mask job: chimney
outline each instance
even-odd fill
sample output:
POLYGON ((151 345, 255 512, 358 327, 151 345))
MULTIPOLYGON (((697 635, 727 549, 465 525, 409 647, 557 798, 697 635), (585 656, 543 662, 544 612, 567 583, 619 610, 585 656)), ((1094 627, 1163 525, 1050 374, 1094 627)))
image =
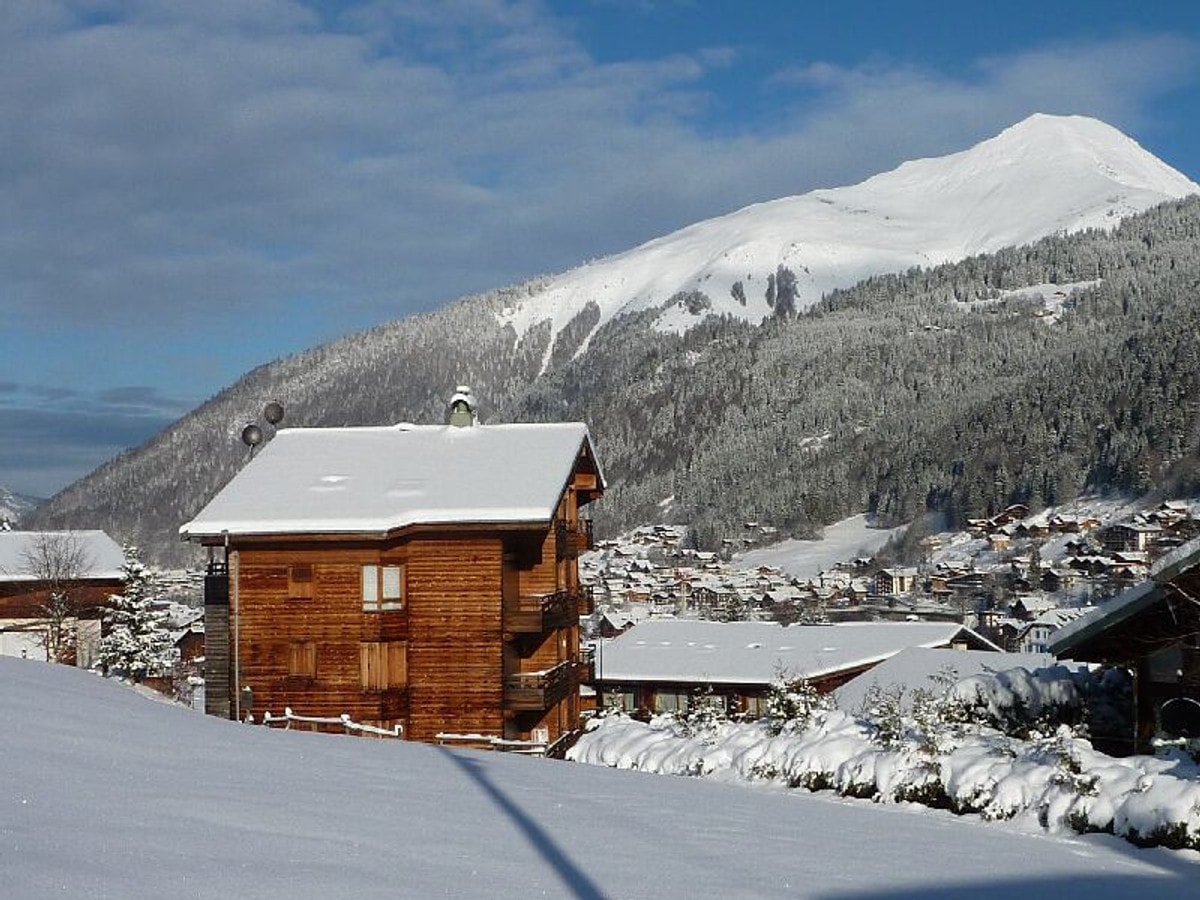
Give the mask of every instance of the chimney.
POLYGON ((449 401, 449 425, 455 427, 470 427, 476 424, 475 402, 469 386, 460 385, 456 387, 456 392, 449 401))

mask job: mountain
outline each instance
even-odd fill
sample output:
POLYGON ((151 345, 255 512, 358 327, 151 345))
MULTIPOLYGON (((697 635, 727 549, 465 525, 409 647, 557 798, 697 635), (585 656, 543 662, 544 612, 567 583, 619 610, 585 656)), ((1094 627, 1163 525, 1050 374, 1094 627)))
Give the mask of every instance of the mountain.
POLYGON ((891 521, 932 508, 956 517, 1036 489, 1065 499, 1084 485, 1138 488, 1178 470, 1196 404, 1146 393, 1176 372, 1163 359, 1175 329, 1191 327, 1190 283, 1199 253, 1196 203, 1171 204, 1110 231, 1087 230, 1198 189, 1108 125, 1089 119, 1036 116, 961 154, 909 163, 860 184, 747 208, 558 276, 461 300, 437 312, 403 319, 258 368, 138 449, 122 454, 47 502, 29 520, 41 526, 97 527, 134 540, 160 562, 182 562, 193 552, 175 542, 174 533, 248 458, 236 435, 272 399, 284 402, 287 426, 439 421, 454 384, 472 385, 485 421, 581 418, 592 426, 612 487, 600 511, 602 527, 659 517, 696 523, 707 542, 732 534, 742 517, 774 522, 796 535, 868 508, 891 521), (1014 291, 1034 284, 1079 282, 1088 301, 1046 319, 1014 291), (1037 441, 1070 441, 1056 472, 1019 460, 1021 415, 1036 418, 1037 441), (1124 341, 1136 341, 1148 358, 1133 368, 1124 341), (1098 420, 1111 422, 1108 444, 1095 446, 1098 420), (1081 378, 1105 390, 1067 392, 1081 378), (1048 235, 1022 252, 1000 248, 1048 235), (1157 411, 1144 422, 1130 420, 1141 408, 1157 411))
POLYGON ((13 525, 19 524, 22 517, 31 511, 42 501, 39 499, 15 493, 0 484, 0 521, 8 520, 13 525))
POLYGON ((769 298, 770 285, 782 266, 794 275, 794 308, 805 310, 831 290, 847 287, 871 275, 934 265, 1029 242, 1046 235, 1114 225, 1120 219, 1161 202, 1200 191, 1200 187, 1153 156, 1121 132, 1093 118, 1035 115, 966 151, 940 158, 917 160, 853 186, 813 192, 752 206, 681 230, 621 254, 576 269, 556 278, 533 296, 504 309, 500 318, 521 333, 548 319, 556 336, 591 303, 599 307, 593 329, 619 314, 659 308, 679 294, 685 295, 656 322, 659 329, 682 330, 713 312, 758 322, 778 308, 769 298))

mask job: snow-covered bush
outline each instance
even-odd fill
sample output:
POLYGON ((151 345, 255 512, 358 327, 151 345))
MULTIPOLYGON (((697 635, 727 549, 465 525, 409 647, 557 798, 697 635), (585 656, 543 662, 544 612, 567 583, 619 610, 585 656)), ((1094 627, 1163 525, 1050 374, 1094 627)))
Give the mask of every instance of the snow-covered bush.
POLYGON ((816 712, 830 709, 832 704, 828 695, 819 693, 806 678, 787 678, 781 675, 779 679, 770 686, 766 706, 766 717, 767 727, 770 733, 777 735, 786 731, 791 732, 807 726, 816 712))
POLYGON ((569 760, 656 772, 749 781, 764 780, 788 787, 822 790, 884 802, 913 802, 997 820, 1016 819, 1052 830, 1109 832, 1139 843, 1200 849, 1200 769, 1188 753, 1173 750, 1164 758, 1142 757, 1113 758, 1095 750, 1079 726, 1088 701, 1123 689, 1124 679, 1099 672, 1072 673, 1058 667, 1034 672, 1018 669, 956 681, 943 692, 914 692, 906 705, 901 691, 882 689, 870 692, 858 716, 830 708, 803 684, 780 684, 772 694, 771 715, 758 722, 715 722, 698 729, 672 716, 660 716, 645 724, 617 714, 597 722, 568 753, 569 760))
POLYGON ((991 727, 1009 735, 1024 738, 1053 732, 1061 725, 1081 725, 1084 709, 1083 700, 1070 670, 1057 666, 1032 672, 1020 667, 996 673, 979 674, 963 679, 952 686, 946 696, 947 707, 964 721, 991 727))

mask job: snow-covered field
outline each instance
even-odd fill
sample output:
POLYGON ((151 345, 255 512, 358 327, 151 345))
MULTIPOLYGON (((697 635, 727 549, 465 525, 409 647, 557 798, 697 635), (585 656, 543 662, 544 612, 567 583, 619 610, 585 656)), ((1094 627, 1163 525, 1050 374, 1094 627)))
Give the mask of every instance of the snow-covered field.
POLYGON ((1110 837, 1050 838, 913 808, 872 806, 809 795, 615 771, 602 768, 383 741, 271 731, 211 719, 159 703, 75 669, 0 658, 0 896, 17 900, 48 898, 224 898, 643 897, 1001 898, 1055 896, 1108 900, 1146 894, 1175 898, 1198 895, 1195 854, 1137 850, 1110 837))
POLYGON ((822 539, 809 541, 789 539, 770 546, 735 555, 732 563, 739 569, 751 569, 761 566, 774 566, 791 576, 809 580, 839 562, 850 561, 857 557, 871 557, 892 537, 903 532, 904 528, 883 529, 871 527, 867 515, 858 515, 825 527, 822 539))

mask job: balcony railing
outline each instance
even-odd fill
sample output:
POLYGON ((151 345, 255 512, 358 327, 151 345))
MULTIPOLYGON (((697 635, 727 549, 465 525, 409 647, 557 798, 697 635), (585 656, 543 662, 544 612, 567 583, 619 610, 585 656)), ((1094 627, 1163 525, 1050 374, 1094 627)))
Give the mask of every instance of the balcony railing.
POLYGON ((570 623, 578 616, 579 602, 578 595, 569 591, 558 591, 546 594, 521 596, 504 604, 504 623, 506 630, 516 633, 541 633, 550 629, 564 626, 570 623))
POLYGON ((556 551, 559 559, 575 559, 583 552, 590 550, 594 547, 593 520, 580 518, 574 524, 561 519, 556 522, 556 551))
POLYGON ((528 710, 539 711, 547 709, 564 698, 573 687, 578 683, 575 677, 576 665, 574 661, 568 660, 542 671, 508 675, 505 679, 505 706, 512 710, 528 710))
POLYGON ((594 612, 595 608, 594 596, 595 590, 594 585, 581 585, 578 589, 578 607, 577 611, 578 615, 589 615, 594 612))

